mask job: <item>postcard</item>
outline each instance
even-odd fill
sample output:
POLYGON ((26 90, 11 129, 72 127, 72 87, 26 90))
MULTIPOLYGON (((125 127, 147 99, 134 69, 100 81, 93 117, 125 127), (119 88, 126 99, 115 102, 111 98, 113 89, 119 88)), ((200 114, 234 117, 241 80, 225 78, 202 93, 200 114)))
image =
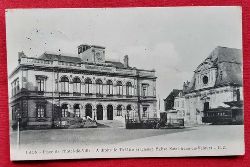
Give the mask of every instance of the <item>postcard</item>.
POLYGON ((244 139, 243 86, 242 24, 240 6, 214 6, 212 7, 155 7, 133 8, 84 8, 22 9, 6 9, 6 25, 8 76, 10 139, 10 152, 12 161, 29 160, 104 158, 155 157, 212 156, 244 155, 245 150, 244 139))

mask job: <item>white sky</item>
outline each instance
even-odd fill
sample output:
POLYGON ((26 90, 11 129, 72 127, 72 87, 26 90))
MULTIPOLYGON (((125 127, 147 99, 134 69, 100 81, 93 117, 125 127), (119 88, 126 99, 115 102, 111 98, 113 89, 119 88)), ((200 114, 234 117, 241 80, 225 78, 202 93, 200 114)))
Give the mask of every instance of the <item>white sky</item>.
MULTIPOLYGON (((129 55, 130 65, 140 68, 149 69, 156 69, 157 81, 157 93, 161 99, 166 98, 172 89, 177 88, 182 88, 183 81, 190 80, 196 67, 205 59, 216 46, 221 46, 238 48, 242 48, 242 35, 241 7, 173 7, 171 8, 119 8, 85 9, 28 9, 10 10, 6 11, 8 70, 9 74, 17 65, 17 56, 19 51, 23 51, 27 56, 36 57, 47 51, 59 52, 77 56, 77 46, 80 44, 89 44, 106 46, 106 59, 118 60, 122 61, 125 54, 129 55)), ((160 105, 163 107, 163 100, 160 105)))

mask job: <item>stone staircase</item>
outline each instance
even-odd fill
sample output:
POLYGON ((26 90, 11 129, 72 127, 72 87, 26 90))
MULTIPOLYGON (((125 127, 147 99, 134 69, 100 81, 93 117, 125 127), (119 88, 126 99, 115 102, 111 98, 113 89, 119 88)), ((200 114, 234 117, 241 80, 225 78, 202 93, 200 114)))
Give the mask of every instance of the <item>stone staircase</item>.
POLYGON ((120 120, 97 120, 97 128, 125 128, 125 119, 124 121, 120 120))

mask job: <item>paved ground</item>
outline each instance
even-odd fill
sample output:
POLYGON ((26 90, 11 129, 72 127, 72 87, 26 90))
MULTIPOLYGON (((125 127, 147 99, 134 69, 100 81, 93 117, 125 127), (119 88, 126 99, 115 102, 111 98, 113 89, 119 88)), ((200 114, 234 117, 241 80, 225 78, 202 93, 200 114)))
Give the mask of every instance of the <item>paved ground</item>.
MULTIPOLYGON (((21 131, 21 138, 20 142, 23 147, 35 145, 49 145, 47 144, 54 145, 72 145, 76 144, 77 146, 80 142, 81 145, 114 144, 127 141, 155 136, 186 131, 192 130, 191 128, 183 129, 129 129, 131 130, 120 128, 87 128, 85 129, 60 129, 38 130, 33 130, 21 131)), ((16 145, 17 133, 15 132, 11 132, 11 145, 14 146, 16 145)))
POLYGON ((240 155, 244 154, 244 126, 240 125, 210 125, 206 126, 202 126, 182 129, 139 129, 129 130, 122 128, 110 128, 76 129, 65 129, 35 130, 21 131, 21 147, 16 147, 16 132, 11 132, 11 159, 31 159, 64 159, 87 158, 100 157, 98 158, 109 157, 156 157, 179 156, 204 156, 227 155, 240 155), (89 151, 76 154, 73 150, 78 149, 90 149, 89 151), (111 151, 115 148, 120 151, 113 152, 111 151), (97 148, 105 152, 96 151, 97 148), (130 151, 130 149, 137 149, 137 151, 130 151), (66 148, 69 152, 63 152, 66 148), (59 150, 59 153, 55 153, 55 150, 59 150))

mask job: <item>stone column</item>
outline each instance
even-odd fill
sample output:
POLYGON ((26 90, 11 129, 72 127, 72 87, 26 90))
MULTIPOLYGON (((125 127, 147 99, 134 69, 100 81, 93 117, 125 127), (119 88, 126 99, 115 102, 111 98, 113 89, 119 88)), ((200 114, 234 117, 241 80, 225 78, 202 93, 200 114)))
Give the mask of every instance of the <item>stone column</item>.
POLYGON ((80 105, 80 117, 85 119, 85 106, 84 105, 80 105))
POLYGON ((93 106, 92 111, 92 118, 93 120, 97 120, 96 106, 93 106))
POLYGON ((107 106, 104 106, 103 104, 103 120, 107 120, 107 106))
POLYGON ((70 113, 70 117, 72 117, 74 113, 74 109, 72 105, 68 104, 68 112, 70 113))

